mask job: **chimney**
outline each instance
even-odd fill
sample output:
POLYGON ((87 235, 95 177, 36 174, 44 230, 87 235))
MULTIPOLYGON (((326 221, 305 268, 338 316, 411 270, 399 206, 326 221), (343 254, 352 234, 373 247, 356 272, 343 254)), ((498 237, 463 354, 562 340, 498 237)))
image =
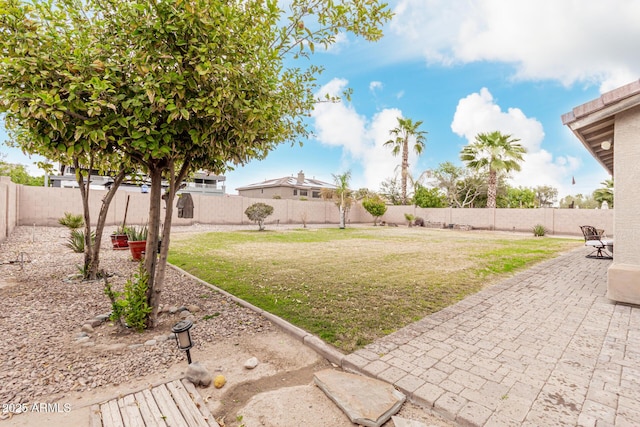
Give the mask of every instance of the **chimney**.
POLYGON ((297 182, 297 184, 300 185, 304 183, 305 177, 305 176, 302 170, 298 173, 297 182))

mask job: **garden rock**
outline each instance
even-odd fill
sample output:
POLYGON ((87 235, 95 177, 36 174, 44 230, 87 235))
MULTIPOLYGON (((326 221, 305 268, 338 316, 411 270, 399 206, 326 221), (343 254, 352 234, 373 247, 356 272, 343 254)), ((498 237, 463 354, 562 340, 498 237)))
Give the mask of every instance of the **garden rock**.
POLYGON ((187 310, 192 313, 196 313, 201 311, 201 308, 199 306, 195 305, 189 305, 188 307, 187 305, 187 310))
POLYGON ((246 361, 244 365, 245 368, 250 370, 256 368, 259 363, 258 359, 256 357, 252 357, 246 361))
POLYGON ((192 362, 189 366, 184 377, 195 385, 201 385, 207 388, 211 383, 213 379, 211 374, 207 371, 205 367, 198 362, 192 362))
POLYGON ((94 328, 89 324, 87 324, 89 323, 85 324, 81 327, 81 331, 85 333, 89 334, 94 332, 94 328))
POLYGON ((149 340, 145 341, 144 345, 147 346, 152 346, 157 344, 157 341, 154 339, 149 340))
POLYGON ((85 343, 91 340, 89 336, 84 336, 79 338, 76 341, 78 344, 85 343))
POLYGON ((95 327, 99 326, 104 322, 96 318, 94 318, 85 322, 85 324, 88 324, 92 326, 90 327, 95 327))
POLYGON ((179 316, 181 319, 185 319, 191 316, 191 312, 187 310, 185 310, 180 312, 179 316))
POLYGON ((96 316, 95 319, 100 321, 101 322, 105 322, 110 318, 111 314, 109 313, 104 313, 106 314, 101 314, 96 316))

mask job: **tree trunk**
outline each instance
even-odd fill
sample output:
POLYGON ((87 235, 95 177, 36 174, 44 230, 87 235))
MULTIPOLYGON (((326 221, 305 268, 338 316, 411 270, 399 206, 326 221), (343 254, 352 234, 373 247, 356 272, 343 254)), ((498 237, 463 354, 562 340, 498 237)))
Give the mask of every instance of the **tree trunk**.
POLYGON ((497 183, 497 175, 495 170, 489 170, 489 177, 487 195, 487 208, 496 208, 497 183))
POLYGON ((152 309, 150 316, 147 322, 148 327, 153 328, 156 324, 157 314, 162 286, 162 282, 157 282, 155 278, 157 258, 156 253, 160 224, 160 216, 162 197, 162 168, 156 164, 149 164, 149 173, 151 180, 149 214, 147 226, 148 230, 145 250, 144 265, 148 278, 147 302, 152 309))
POLYGON ((408 205, 407 192, 408 164, 408 153, 409 149, 408 144, 408 136, 406 136, 403 142, 401 171, 402 177, 402 205, 408 205))
POLYGON ((91 222, 89 204, 89 198, 90 176, 93 163, 93 159, 90 160, 88 177, 85 184, 85 182, 80 166, 78 157, 74 157, 73 160, 75 171, 76 180, 80 189, 83 207, 84 231, 84 241, 85 239, 84 252, 83 279, 95 278, 89 277, 93 258, 92 254, 91 235, 91 222))
POLYGON ((145 268, 149 275, 148 303, 152 310, 146 325, 151 328, 156 326, 161 293, 163 289, 167 262, 173 211, 173 202, 180 184, 186 176, 190 167, 189 161, 183 164, 179 173, 175 175, 175 164, 171 161, 167 169, 170 173, 168 192, 163 196, 161 187, 162 169, 158 168, 151 175, 152 180, 150 214, 150 224, 154 223, 154 226, 149 228, 149 233, 147 241, 145 261, 145 268), (158 235, 161 203, 164 198, 166 205, 160 252, 159 256, 156 255, 159 233, 158 235), (157 180, 156 197, 153 196, 154 187, 157 180), (151 236, 151 229, 154 229, 154 236, 151 236))
POLYGON ((126 170, 121 170, 116 176, 112 185, 103 199, 102 202, 96 226, 96 237, 91 249, 91 261, 89 271, 89 279, 96 280, 99 266, 99 259, 101 240, 103 233, 110 204, 118 189, 126 175, 126 170))
POLYGON ((345 227, 345 210, 343 204, 341 203, 340 207, 339 205, 340 223, 339 228, 342 229, 346 228, 345 227))

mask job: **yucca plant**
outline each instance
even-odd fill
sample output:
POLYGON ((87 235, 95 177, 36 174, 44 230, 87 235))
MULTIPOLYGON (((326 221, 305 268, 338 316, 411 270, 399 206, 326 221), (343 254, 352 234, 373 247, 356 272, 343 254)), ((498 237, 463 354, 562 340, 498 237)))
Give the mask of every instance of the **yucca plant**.
POLYGON ((532 231, 535 237, 540 237, 545 236, 547 230, 546 229, 543 225, 539 224, 538 224, 534 226, 532 231))
MULTIPOLYGON (((73 229, 70 236, 67 241, 68 242, 64 245, 70 248, 77 253, 83 253, 85 246, 85 235, 83 231, 73 229)), ((95 241, 95 232, 91 232, 91 243, 93 244, 95 241)))

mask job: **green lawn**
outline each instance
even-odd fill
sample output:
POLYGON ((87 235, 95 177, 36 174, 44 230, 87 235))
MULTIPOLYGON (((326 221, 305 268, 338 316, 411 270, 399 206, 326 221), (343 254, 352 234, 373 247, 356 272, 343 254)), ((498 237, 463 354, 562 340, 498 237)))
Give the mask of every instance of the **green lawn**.
POLYGON ((345 351, 350 352, 400 328, 452 304, 510 274, 580 245, 581 239, 536 238, 505 233, 463 232, 445 230, 372 227, 341 230, 336 228, 257 232, 247 231, 173 235, 169 261, 200 278, 221 288, 314 334, 345 351))

